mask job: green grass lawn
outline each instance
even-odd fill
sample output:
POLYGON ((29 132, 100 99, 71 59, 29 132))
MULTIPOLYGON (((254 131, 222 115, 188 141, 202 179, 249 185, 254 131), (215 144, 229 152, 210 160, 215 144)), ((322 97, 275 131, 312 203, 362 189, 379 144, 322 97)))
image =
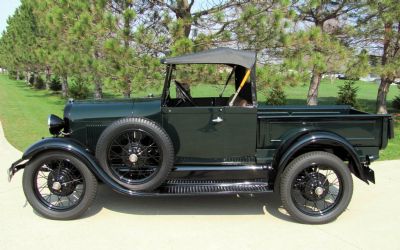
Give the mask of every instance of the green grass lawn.
MULTIPOLYGON (((49 92, 45 90, 35 90, 28 87, 21 81, 10 80, 7 75, 0 75, 0 118, 8 141, 19 150, 23 150, 31 144, 41 138, 49 135, 47 125, 47 116, 51 113, 62 116, 64 105, 66 100, 60 98, 58 94, 49 92)), ((370 112, 374 112, 375 106, 375 100, 378 87, 376 83, 367 83, 358 81, 357 86, 359 87, 358 98, 362 110, 370 112)), ((338 88, 344 81, 336 80, 332 83, 323 79, 319 92, 319 104, 323 105, 330 104, 335 104, 338 88)), ((395 129, 395 139, 391 140, 387 148, 381 152, 381 160, 400 159, 400 121, 397 121, 395 129)), ((306 84, 294 87, 286 86, 285 91, 287 95, 288 104, 305 104, 308 87, 306 84)), ((217 86, 207 85, 199 85, 191 87, 191 92, 193 96, 217 96, 222 89, 221 85, 217 86)), ((396 86, 392 86, 388 96, 388 107, 391 107, 391 102, 395 96, 400 93, 396 86)), ((135 94, 134 97, 147 96, 147 92, 159 95, 162 89, 155 89, 150 91, 135 94)), ((106 97, 120 97, 106 89, 106 97)), ((259 90, 258 98, 261 103, 266 100, 259 90)), ((225 93, 228 95, 233 92, 233 87, 229 86, 225 93)))
MULTIPOLYGON (((363 111, 371 112, 371 113, 375 112, 375 102, 378 88, 378 84, 367 82, 357 81, 355 85, 359 88, 358 95, 358 99, 360 107, 363 111)), ((319 91, 319 95, 318 99, 320 105, 329 105, 336 104, 336 101, 338 89, 345 81, 339 80, 334 80, 333 82, 323 79, 319 91)), ((303 84, 294 87, 288 86, 284 88, 286 93, 289 105, 306 105, 306 98, 308 90, 308 84, 303 84)), ((197 97, 204 97, 210 96, 218 96, 224 86, 220 85, 214 86, 212 85, 197 85, 191 88, 191 95, 197 97)), ((400 94, 400 92, 396 86, 391 86, 391 89, 388 95, 388 106, 390 112, 391 110, 391 102, 396 95, 400 94)), ((266 98, 259 88, 257 97, 259 102, 265 102, 266 98)), ((229 96, 233 91, 233 86, 228 86, 225 92, 224 96, 229 96)))
POLYGON ((53 113, 62 117, 65 100, 61 99, 58 95, 52 94, 44 90, 35 90, 28 87, 24 82, 11 80, 5 75, 0 75, 0 117, 7 140, 15 147, 20 150, 24 149, 28 146, 42 137, 48 136, 47 118, 48 114, 53 113))
MULTIPOLYGON (((359 88, 357 97, 360 107, 364 111, 371 112, 371 113, 375 112, 375 105, 378 88, 378 83, 357 81, 355 85, 359 88)), ((331 84, 330 81, 323 79, 319 91, 318 100, 320 105, 336 104, 336 100, 338 91, 338 87, 342 85, 346 81, 340 80, 335 80, 331 84)), ((305 104, 308 90, 308 84, 300 85, 301 86, 291 87, 289 86, 285 88, 289 104, 305 104)), ((391 86, 388 96, 388 107, 391 112, 391 102, 396 95, 400 94, 400 92, 396 86, 391 86)))

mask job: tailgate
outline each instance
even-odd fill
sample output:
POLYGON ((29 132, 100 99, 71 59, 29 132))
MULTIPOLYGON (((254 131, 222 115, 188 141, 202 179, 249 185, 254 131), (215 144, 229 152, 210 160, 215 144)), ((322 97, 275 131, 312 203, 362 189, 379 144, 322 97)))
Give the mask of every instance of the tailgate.
POLYGON ((394 120, 392 116, 391 115, 388 119, 388 137, 389 139, 393 139, 394 137, 394 120))

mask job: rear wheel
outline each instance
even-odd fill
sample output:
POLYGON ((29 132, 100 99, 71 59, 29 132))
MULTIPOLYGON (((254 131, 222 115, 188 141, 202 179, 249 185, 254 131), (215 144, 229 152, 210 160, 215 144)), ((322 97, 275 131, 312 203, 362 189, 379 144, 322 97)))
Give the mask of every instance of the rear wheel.
POLYGON ((26 197, 31 206, 39 213, 45 217, 52 219, 68 220, 76 218, 83 214, 92 203, 95 197, 97 189, 97 181, 95 177, 87 167, 81 160, 70 154, 65 152, 51 152, 39 156, 31 161, 25 169, 23 176, 23 189, 26 197))
POLYGON ((293 218, 302 223, 317 224, 327 223, 337 218, 347 207, 351 200, 353 189, 353 184, 351 174, 347 165, 341 159, 334 155, 326 152, 318 151, 304 154, 293 160, 287 167, 282 174, 280 189, 281 199, 285 208, 293 218))

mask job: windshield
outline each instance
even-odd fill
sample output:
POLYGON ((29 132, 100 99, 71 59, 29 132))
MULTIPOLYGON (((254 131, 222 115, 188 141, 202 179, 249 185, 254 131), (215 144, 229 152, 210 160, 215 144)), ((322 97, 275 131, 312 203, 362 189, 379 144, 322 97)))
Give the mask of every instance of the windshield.
POLYGON ((235 78, 232 66, 216 64, 205 65, 199 64, 193 64, 189 65, 176 65, 172 73, 170 92, 171 99, 176 97, 176 88, 174 88, 174 82, 177 81, 186 89, 190 90, 190 93, 193 98, 200 97, 218 97, 222 94, 223 97, 228 97, 234 93, 235 89, 235 78))

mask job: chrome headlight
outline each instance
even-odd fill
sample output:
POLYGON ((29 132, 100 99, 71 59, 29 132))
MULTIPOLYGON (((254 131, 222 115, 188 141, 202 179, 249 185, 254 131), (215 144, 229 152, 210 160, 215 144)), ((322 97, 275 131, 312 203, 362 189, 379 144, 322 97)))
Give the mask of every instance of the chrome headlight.
POLYGON ((48 118, 48 122, 49 130, 50 134, 54 135, 58 135, 60 134, 62 129, 63 129, 65 125, 64 120, 59 117, 55 115, 51 114, 48 118))

